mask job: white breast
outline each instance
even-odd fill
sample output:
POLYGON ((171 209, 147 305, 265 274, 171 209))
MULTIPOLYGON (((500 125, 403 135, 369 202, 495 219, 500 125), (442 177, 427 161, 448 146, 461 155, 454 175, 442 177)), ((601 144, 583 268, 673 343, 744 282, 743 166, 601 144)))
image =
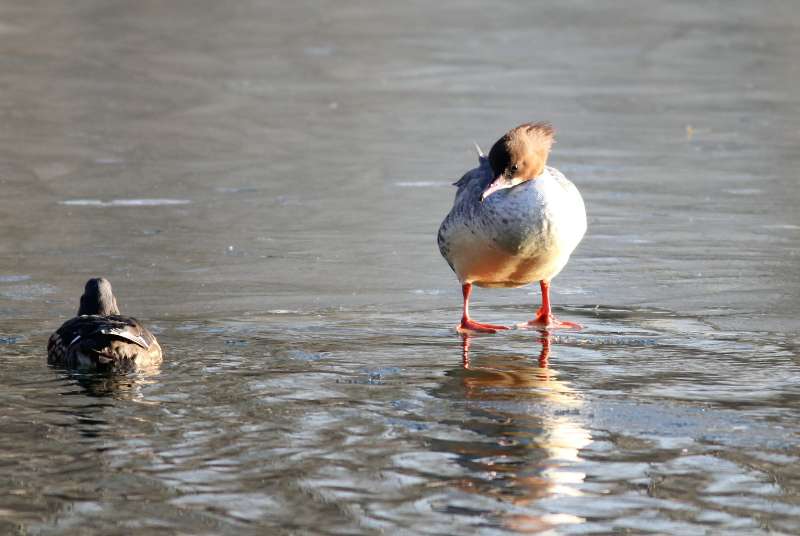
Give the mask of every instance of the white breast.
POLYGON ((554 168, 546 168, 545 172, 537 178, 512 188, 496 192, 480 204, 478 188, 465 189, 458 197, 452 211, 445 220, 440 231, 440 247, 444 241, 442 251, 462 282, 471 282, 481 286, 519 286, 541 280, 550 280, 559 273, 582 238, 586 229, 586 215, 583 201, 576 187, 554 168))

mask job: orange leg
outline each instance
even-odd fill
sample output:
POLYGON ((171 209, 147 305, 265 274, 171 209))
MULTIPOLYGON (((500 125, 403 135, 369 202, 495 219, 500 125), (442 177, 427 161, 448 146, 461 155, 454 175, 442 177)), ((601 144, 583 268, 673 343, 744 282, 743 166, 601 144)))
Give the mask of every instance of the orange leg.
POLYGON ((538 326, 582 329, 580 325, 576 323, 565 321, 561 321, 555 318, 552 312, 549 293, 549 281, 542 280, 540 283, 542 298, 542 304, 537 313, 536 317, 527 323, 528 326, 538 326))
POLYGON ((461 322, 457 329, 461 333, 479 332, 480 333, 495 333, 499 330, 505 330, 510 328, 504 326, 477 322, 471 319, 469 315, 469 300, 472 290, 472 283, 465 283, 462 285, 463 303, 463 312, 461 322))

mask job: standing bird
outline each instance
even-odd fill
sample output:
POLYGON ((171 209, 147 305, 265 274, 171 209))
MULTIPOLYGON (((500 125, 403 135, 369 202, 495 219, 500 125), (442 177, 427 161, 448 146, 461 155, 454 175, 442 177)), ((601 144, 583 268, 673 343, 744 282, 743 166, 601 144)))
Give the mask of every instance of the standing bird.
POLYGON ((81 297, 78 315, 64 323, 48 340, 48 363, 72 367, 125 368, 135 365, 144 366, 160 363, 162 359, 161 348, 154 335, 134 318, 120 315, 110 282, 103 278, 93 278, 86 283, 84 293, 81 297))
POLYGON ((533 326, 580 328, 579 324, 559 321, 552 314, 549 296, 550 281, 561 271, 586 231, 587 224, 584 204, 578 189, 560 171, 546 165, 553 142, 554 130, 548 122, 523 124, 511 130, 496 142, 486 158, 478 147, 479 166, 469 171, 454 185, 458 187, 453 207, 439 228, 438 243, 440 251, 462 283, 463 311, 459 331, 492 333, 508 327, 473 321, 469 315, 469 299, 473 284, 483 287, 519 287, 539 280, 542 294, 542 304, 536 316, 526 325, 533 326))

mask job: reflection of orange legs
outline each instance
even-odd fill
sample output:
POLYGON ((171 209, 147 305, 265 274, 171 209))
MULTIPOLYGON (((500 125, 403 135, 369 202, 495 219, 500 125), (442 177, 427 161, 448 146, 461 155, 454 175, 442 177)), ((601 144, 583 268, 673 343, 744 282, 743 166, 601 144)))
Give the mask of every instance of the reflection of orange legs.
POLYGON ((471 319, 469 315, 469 300, 472 290, 472 283, 465 283, 462 285, 463 303, 463 312, 461 322, 457 330, 461 333, 495 333, 499 330, 505 330, 510 328, 504 326, 477 322, 471 319))
MULTIPOLYGON (((540 340, 542 346, 538 358, 538 363, 540 368, 547 368, 551 349, 551 335, 545 330, 543 330, 540 340)), ((469 354, 470 344, 470 336, 466 333, 462 333, 462 364, 465 369, 470 369, 471 366, 469 354)))
POLYGON ((464 332, 462 335, 462 364, 465 369, 469 369, 470 367, 469 351, 470 345, 470 336, 464 332))
POLYGON ((551 349, 551 339, 550 335, 547 331, 543 331, 542 335, 540 339, 542 346, 538 360, 539 366, 541 368, 547 368, 551 349))
POLYGON ((537 326, 561 328, 570 328, 581 329, 580 325, 576 323, 565 321, 561 321, 555 318, 552 312, 549 293, 549 281, 541 280, 540 284, 542 296, 542 305, 539 309, 535 318, 525 325, 533 327, 537 326))

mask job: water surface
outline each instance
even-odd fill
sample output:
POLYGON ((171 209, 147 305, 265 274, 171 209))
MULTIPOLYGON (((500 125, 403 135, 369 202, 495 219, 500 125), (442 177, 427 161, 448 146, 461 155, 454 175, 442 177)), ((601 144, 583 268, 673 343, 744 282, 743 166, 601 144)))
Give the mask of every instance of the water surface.
MULTIPOLYGON (((0 118, 0 465, 0 533, 56 534, 525 533, 800 533, 800 368, 798 326, 800 224, 795 172, 800 166, 799 17, 791 2, 623 5, 574 1, 539 7, 523 2, 476 3, 236 2, 109 3, 90 0, 69 5, 11 2, 0 7, 0 118), (486 147, 509 127, 531 119, 549 119, 559 132, 552 159, 582 190, 589 213, 589 233, 553 287, 557 314, 585 325, 581 332, 516 331, 464 340, 453 331, 460 309, 460 289, 435 246, 436 228, 452 202, 454 180, 475 162, 472 140, 486 147), (167 355, 162 367, 121 375, 103 375, 49 368, 44 353, 47 336, 75 311, 84 280, 101 273, 112 281, 122 308, 156 330, 167 355)), ((474 313, 482 321, 511 323, 527 320, 539 305, 537 288, 476 291, 474 313)))

